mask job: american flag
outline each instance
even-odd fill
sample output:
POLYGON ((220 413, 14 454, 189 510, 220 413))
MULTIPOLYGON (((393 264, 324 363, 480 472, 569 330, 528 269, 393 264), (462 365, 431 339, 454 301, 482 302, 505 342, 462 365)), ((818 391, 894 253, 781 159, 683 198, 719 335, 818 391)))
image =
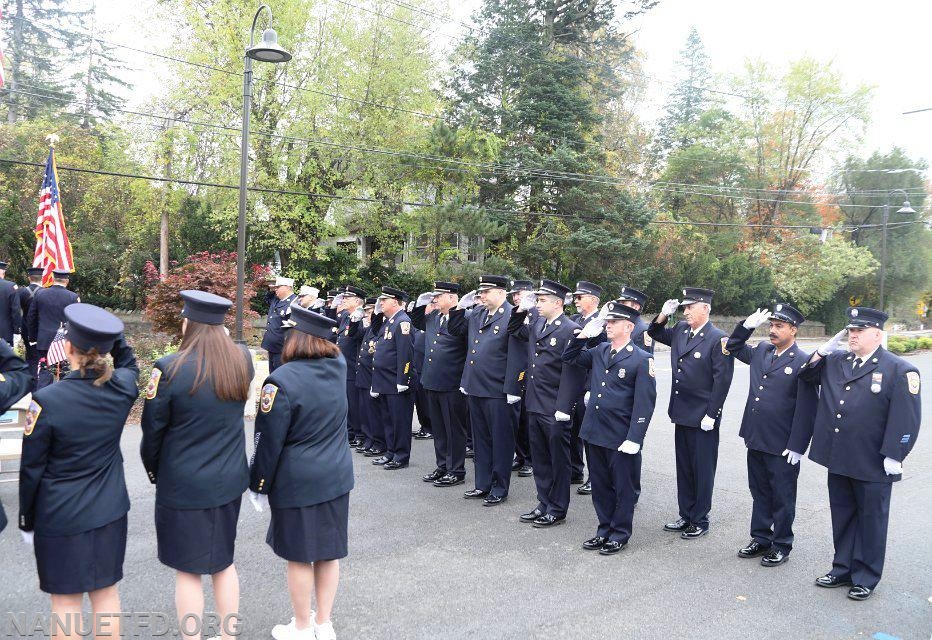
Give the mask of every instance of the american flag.
POLYGON ((52 281, 52 269, 74 271, 72 251, 65 226, 65 221, 61 206, 53 146, 50 150, 46 165, 45 174, 40 195, 40 202, 35 232, 36 238, 33 266, 44 268, 43 283, 47 287, 52 281))
POLYGON ((64 345, 66 333, 64 327, 60 327, 57 331, 49 347, 46 358, 46 363, 50 366, 68 360, 64 350, 64 345))

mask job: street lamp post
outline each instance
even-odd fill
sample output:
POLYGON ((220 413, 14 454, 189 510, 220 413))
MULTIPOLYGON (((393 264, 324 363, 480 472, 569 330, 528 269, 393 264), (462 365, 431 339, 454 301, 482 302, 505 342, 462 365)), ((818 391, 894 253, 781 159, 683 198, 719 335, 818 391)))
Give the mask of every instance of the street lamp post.
POLYGON ((881 311, 885 311, 885 269, 886 257, 887 235, 887 228, 889 217, 889 199, 891 195, 898 193, 903 194, 904 198, 903 206, 897 210, 897 214, 912 214, 917 213, 911 206, 905 191, 901 189, 891 190, 886 195, 883 209, 881 258, 880 271, 879 306, 881 311))
POLYGON ((262 4, 256 12, 252 23, 249 46, 245 52, 245 64, 243 86, 243 112, 241 138, 238 225, 237 230, 237 274, 236 305, 234 335, 236 342, 243 343, 244 299, 245 275, 247 175, 248 171, 248 147, 252 86, 252 60, 277 64, 289 61, 293 56, 279 45, 277 34, 272 27, 272 11, 268 5, 262 4), (268 28, 262 33, 262 42, 257 45, 254 37, 258 20, 263 11, 268 12, 268 28))

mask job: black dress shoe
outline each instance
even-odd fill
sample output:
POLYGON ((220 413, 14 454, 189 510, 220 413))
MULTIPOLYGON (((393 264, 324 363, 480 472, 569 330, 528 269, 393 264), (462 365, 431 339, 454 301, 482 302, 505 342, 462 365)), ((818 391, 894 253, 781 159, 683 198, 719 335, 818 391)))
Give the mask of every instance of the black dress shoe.
POLYGON ((544 512, 538 508, 535 509, 527 513, 520 515, 519 518, 520 522, 530 523, 534 522, 536 519, 544 515, 544 512))
POLYGON ((582 495, 591 495, 592 491, 591 482, 587 481, 576 489, 577 494, 582 495))
POLYGON ((584 484, 584 476, 580 474, 581 475, 575 475, 575 474, 571 476, 571 484, 584 484))
POLYGON ((523 465, 516 460, 512 463, 511 469, 513 472, 519 470, 521 467, 523 465))
POLYGON ((779 550, 772 550, 760 559, 760 564, 765 567, 773 567, 778 566, 786 562, 789 554, 779 550))
POLYGON ((360 445, 354 448, 355 452, 360 453, 365 453, 372 450, 366 448, 364 444, 360 444, 360 445))
POLYGON ((687 521, 681 518, 675 521, 666 524, 662 527, 665 531, 676 532, 682 532, 689 526, 687 521))
POLYGON ((769 545, 763 545, 755 540, 752 540, 749 544, 737 552, 738 557, 743 558, 753 558, 767 553, 771 550, 769 545))
POLYGON ((474 450, 471 448, 466 448, 465 455, 466 458, 474 458, 474 450))
POLYGON ((868 599, 872 594, 873 588, 866 587, 861 585, 854 585, 848 592, 847 597, 853 600, 862 601, 868 599))
POLYGON ((408 464, 403 464, 393 460, 384 464, 383 469, 388 470, 396 470, 408 467, 408 464))
POLYGON ((607 541, 599 551, 599 555, 612 555, 617 553, 621 551, 627 544, 616 541, 607 541))
POLYGON ((538 528, 547 528, 565 523, 565 516, 557 517, 551 514, 545 514, 533 521, 533 527, 538 528))
POLYGON ((814 580, 816 585, 824 588, 834 588, 852 585, 850 578, 843 578, 835 576, 831 574, 827 574, 814 580))
POLYGON ((527 465, 524 465, 518 469, 517 475, 520 477, 529 477, 533 475, 533 470, 531 466, 527 465))
POLYGON ((365 453, 365 457, 381 457, 385 455, 385 450, 375 449, 370 449, 365 453))
POLYGON ((383 455, 373 460, 372 463, 374 465, 381 466, 391 462, 391 459, 390 459, 383 455))
POLYGON ((708 527, 702 527, 695 525, 689 525, 681 534, 681 539, 697 539, 708 533, 708 527))
POLYGON ((502 503, 506 500, 506 496, 498 496, 490 495, 483 500, 483 506, 487 507, 496 506, 502 503))
POLYGON ((429 432, 426 432, 422 430, 413 434, 413 438, 421 440, 432 439, 433 435, 429 432))
POLYGON ((461 477, 449 474, 447 474, 433 482, 433 486, 438 487, 444 487, 455 486, 464 483, 465 479, 461 477))
POLYGON ((488 491, 484 491, 476 488, 476 489, 471 490, 464 493, 463 497, 467 499, 485 498, 489 493, 488 491))
POLYGON ((437 480, 446 475, 446 471, 438 468, 432 472, 422 477, 422 481, 431 483, 437 480))
POLYGON ((608 542, 607 538, 602 536, 596 536, 587 540, 582 543, 582 548, 586 550, 597 550, 601 549, 606 542, 608 542))

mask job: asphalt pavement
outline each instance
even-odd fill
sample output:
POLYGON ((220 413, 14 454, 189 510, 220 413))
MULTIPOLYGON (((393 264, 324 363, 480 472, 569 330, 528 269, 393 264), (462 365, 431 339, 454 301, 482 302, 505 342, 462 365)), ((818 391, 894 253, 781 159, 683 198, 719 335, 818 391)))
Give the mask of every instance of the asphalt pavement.
MULTIPOLYGON (((663 523, 676 517, 673 429, 665 414, 671 380, 668 354, 658 354, 658 403, 645 443, 641 497, 629 546, 617 556, 605 557, 580 549, 581 542, 595 533, 596 521, 590 498, 573 494, 566 524, 542 531, 518 522, 518 515, 535 506, 533 479, 513 476, 510 496, 504 504, 490 509, 460 496, 473 485, 470 461, 466 486, 443 489, 421 482, 421 476, 433 469, 433 441, 414 441, 411 467, 389 473, 355 453, 356 488, 351 495, 350 556, 342 562, 342 578, 333 618, 338 637, 342 639, 686 638, 929 639, 932 625, 932 435, 922 432, 905 466, 904 480, 894 486, 885 573, 873 597, 864 603, 847 600, 844 589, 819 589, 812 580, 831 569, 832 543, 825 469, 804 458, 799 481, 795 547, 787 564, 773 569, 736 557, 736 551, 747 542, 751 500, 747 486, 745 447, 737 435, 748 386, 748 367, 738 364, 725 410, 710 534, 692 542, 661 530, 663 523)), ((173 572, 157 562, 153 515, 154 492, 138 458, 139 426, 129 425, 122 441, 132 505, 124 580, 119 584, 124 610, 173 612, 173 572)), ((243 638, 265 640, 272 626, 291 618, 283 564, 264 543, 269 514, 257 512, 244 500, 240 521, 236 559, 242 590, 243 638)), ((14 522, 0 537, 0 612, 47 613, 49 598, 38 590, 34 559, 15 529, 16 482, 0 484, 0 496, 14 522)), ((932 380, 932 352, 912 356, 926 381, 932 380)), ((922 388, 925 423, 932 414, 932 395, 922 388)), ((0 621, 0 638, 4 636, 10 625, 0 621)))

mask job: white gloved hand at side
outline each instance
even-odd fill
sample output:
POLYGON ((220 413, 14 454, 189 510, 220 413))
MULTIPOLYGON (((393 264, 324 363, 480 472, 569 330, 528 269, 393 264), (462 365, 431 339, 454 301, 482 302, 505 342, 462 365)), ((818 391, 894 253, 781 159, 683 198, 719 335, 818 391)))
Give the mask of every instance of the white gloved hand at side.
POLYGON ((536 305, 537 298, 534 292, 530 291, 525 291, 521 293, 518 308, 519 313, 528 311, 536 305))
POLYGON ((378 398, 379 397, 379 393, 375 392, 374 391, 370 389, 370 397, 374 398, 378 398))
POLYGON ((409 386, 405 385, 396 384, 397 391, 398 393, 402 393, 406 392, 409 388, 409 386))
POLYGON ((571 420, 571 416, 563 412, 557 411, 554 415, 555 420, 558 422, 565 422, 571 420))
POLYGON ((506 400, 509 405, 515 404, 521 400, 521 396, 506 394, 506 400))
POLYGON ((248 493, 248 497, 254 508, 258 512, 262 513, 267 506, 268 508, 268 496, 265 494, 259 494, 254 492, 250 490, 248 493))
POLYGON ((710 431, 714 429, 715 425, 715 419, 708 416, 703 416, 701 423, 701 429, 704 431, 710 431))
POLYGON ((630 440, 626 440, 618 447, 618 451, 631 455, 637 454, 640 451, 641 445, 630 440))
POLYGON ((467 395, 467 392, 464 387, 459 387, 459 390, 463 395, 467 395))
POLYGON ((19 530, 23 541, 27 546, 32 547, 34 546, 34 531, 25 531, 19 530))
POLYGON ((786 449, 781 455, 787 457, 787 464, 795 465, 799 463, 802 459, 802 454, 795 452, 786 449))
POLYGON ((677 310, 680 305, 679 300, 675 299, 670 299, 665 301, 661 309, 661 314, 668 317, 672 316, 677 310))
POLYGON ((887 475, 901 475, 903 471, 902 467, 902 463, 891 458, 887 457, 884 460, 884 470, 887 475))
POLYGON ((762 309, 758 308, 754 313, 750 314, 743 324, 743 326, 747 329, 753 330, 765 323, 770 316, 770 313, 768 309, 762 309))
POLYGON ((476 304, 476 298, 477 294, 476 290, 472 290, 463 296, 460 300, 457 305, 457 309, 464 310, 468 309, 472 307, 476 304))
POLYGON ((848 329, 843 329, 833 336, 833 337, 818 348, 817 352, 824 357, 838 350, 841 342, 845 337, 848 329))
POLYGON ((433 292, 426 292, 419 295, 415 303, 415 307, 425 306, 432 301, 434 296, 433 292))
POLYGON ((590 398, 591 392, 587 391, 584 395, 584 406, 588 407, 589 402, 590 398))

